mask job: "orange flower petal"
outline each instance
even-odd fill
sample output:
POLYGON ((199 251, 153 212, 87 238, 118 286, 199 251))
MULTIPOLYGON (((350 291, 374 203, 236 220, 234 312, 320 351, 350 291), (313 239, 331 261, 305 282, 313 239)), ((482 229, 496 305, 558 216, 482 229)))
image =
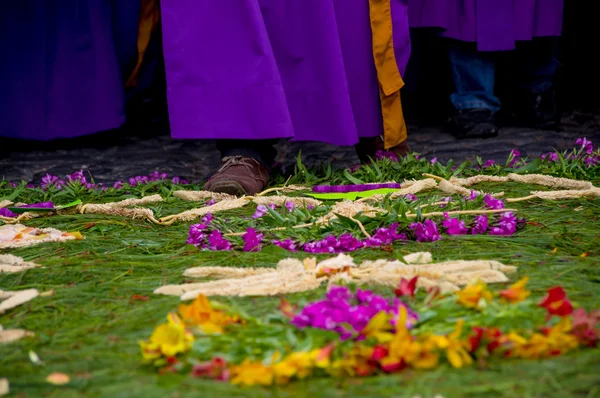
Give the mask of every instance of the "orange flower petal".
POLYGON ((47 376, 46 381, 51 384, 56 385, 64 385, 69 383, 70 381, 70 377, 66 374, 58 372, 54 372, 47 376))

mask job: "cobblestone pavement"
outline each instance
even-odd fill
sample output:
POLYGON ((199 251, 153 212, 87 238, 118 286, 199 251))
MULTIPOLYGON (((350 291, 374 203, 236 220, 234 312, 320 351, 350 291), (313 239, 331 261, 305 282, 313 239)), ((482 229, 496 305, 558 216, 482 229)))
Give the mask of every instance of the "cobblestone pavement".
MULTIPOLYGON (((196 182, 206 179, 219 165, 219 156, 213 141, 189 141, 173 140, 164 133, 142 136, 129 135, 124 130, 56 143, 18 143, 0 140, 0 176, 9 181, 23 180, 38 183, 46 173, 62 176, 80 169, 88 171, 97 182, 111 182, 137 175, 146 175, 155 170, 183 177, 196 182)), ((452 159, 459 162, 480 156, 484 159, 505 160, 511 148, 518 148, 524 156, 537 156, 554 148, 563 149, 571 147, 577 137, 584 136, 596 143, 600 143, 600 114, 573 113, 564 118, 562 131, 545 131, 521 128, 503 128, 497 138, 482 140, 459 140, 435 127, 410 127, 409 132, 409 141, 412 149, 430 158, 435 156, 441 161, 452 159)), ((320 143, 302 143, 282 142, 278 145, 280 162, 286 165, 293 164, 300 149, 307 165, 331 161, 335 167, 346 167, 359 163, 352 148, 327 146, 320 143)))

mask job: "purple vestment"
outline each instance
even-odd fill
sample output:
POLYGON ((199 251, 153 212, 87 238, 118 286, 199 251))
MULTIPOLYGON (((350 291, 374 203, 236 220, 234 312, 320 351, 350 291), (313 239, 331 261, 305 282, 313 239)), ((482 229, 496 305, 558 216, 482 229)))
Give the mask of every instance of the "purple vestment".
MULTIPOLYGON (((42 140, 74 137, 119 127, 125 121, 124 102, 124 93, 113 30, 113 3, 105 0, 50 0, 46 1, 26 0, 5 0, 0 6, 0 45, 4 55, 0 71, 0 135, 5 137, 42 140)), ((133 17, 137 25, 137 16, 134 12, 133 17)))
MULTIPOLYGON (((368 0, 161 0, 161 14, 170 124, 173 137, 195 139, 256 139, 289 137, 299 140, 313 140, 340 145, 354 145, 360 136, 375 136, 383 133, 377 76, 374 64, 368 0)), ((123 83, 136 61, 137 24, 139 17, 139 0, 6 0, 0 7, 0 39, 6 60, 0 68, 0 136, 41 140, 74 137, 119 127, 125 120, 123 83)), ((391 0, 395 47, 398 66, 403 73, 410 51, 406 0, 391 0)))
POLYGON ((475 42, 479 51, 493 51, 514 50, 516 41, 526 41, 531 40, 535 37, 560 36, 562 28, 563 16, 563 0, 408 0, 409 20, 410 27, 423 28, 440 28, 442 36, 468 42, 475 42))
MULTIPOLYGON (((168 102, 172 135, 176 138, 203 138, 260 139, 289 137, 298 140, 313 140, 339 145, 354 145, 360 136, 376 136, 383 132, 379 102, 377 74, 374 66, 368 0, 162 0, 161 5, 168 102)), ((402 0, 392 0, 395 36, 399 67, 403 71, 409 52, 406 6, 402 0)))

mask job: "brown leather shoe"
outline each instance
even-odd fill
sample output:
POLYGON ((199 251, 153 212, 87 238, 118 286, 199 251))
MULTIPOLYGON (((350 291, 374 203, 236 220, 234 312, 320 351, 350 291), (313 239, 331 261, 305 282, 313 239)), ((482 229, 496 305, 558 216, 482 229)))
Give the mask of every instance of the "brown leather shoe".
POLYGON ((410 153, 410 148, 408 144, 408 140, 405 140, 399 144, 387 150, 384 149, 384 142, 382 136, 370 138, 363 138, 355 147, 358 156, 362 164, 370 163, 371 159, 375 159, 377 151, 391 152, 395 154, 399 157, 403 157, 410 153))
POLYGON ((233 195, 254 195, 262 191, 267 186, 269 178, 269 172, 262 164, 253 158, 240 156, 228 157, 223 158, 221 166, 205 185, 205 190, 222 193, 227 193, 233 195))

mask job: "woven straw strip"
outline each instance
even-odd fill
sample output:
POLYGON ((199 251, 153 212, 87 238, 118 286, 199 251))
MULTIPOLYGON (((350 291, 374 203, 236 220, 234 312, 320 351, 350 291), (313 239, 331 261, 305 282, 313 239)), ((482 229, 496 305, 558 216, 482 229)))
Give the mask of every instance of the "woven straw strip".
POLYGON ((38 296, 39 294, 38 290, 34 289, 27 289, 19 291, 11 292, 0 292, 5 293, 12 293, 9 297, 0 303, 0 314, 4 313, 10 309, 14 308, 27 302, 38 296))
MULTIPOLYGON (((438 287, 444 293, 458 290, 458 285, 463 285, 478 279, 488 283, 504 282, 508 280, 505 273, 516 272, 516 267, 505 265, 497 261, 479 260, 461 260, 427 264, 406 264, 397 260, 391 261, 384 260, 366 261, 359 266, 351 266, 348 272, 337 273, 329 277, 316 278, 316 271, 323 265, 336 262, 354 264, 351 256, 337 256, 321 262, 307 271, 302 261, 290 258, 281 260, 275 269, 254 269, 218 267, 206 267, 203 272, 201 267, 188 269, 183 275, 188 276, 228 276, 229 278, 206 282, 164 286, 156 289, 154 293, 180 296, 182 300, 194 299, 199 294, 210 296, 266 296, 311 290, 315 289, 328 279, 330 284, 342 281, 376 284, 396 287, 402 278, 419 276, 418 287, 438 287)), ((421 262, 430 261, 430 252, 421 252, 406 255, 404 261, 421 262)))
POLYGON ((357 201, 341 201, 334 204, 329 213, 319 218, 315 223, 320 224, 326 223, 335 218, 337 218, 337 214, 350 218, 355 217, 358 213, 362 213, 362 215, 372 216, 386 211, 384 209, 371 206, 363 202, 357 201))
MULTIPOLYGON (((29 337, 34 336, 34 333, 23 329, 3 329, 2 325, 0 325, 0 344, 6 344, 14 342, 19 340, 25 337, 29 337)), ((0 389, 0 396, 4 395, 0 389)))
POLYGON ((468 178, 461 178, 451 177, 450 180, 453 184, 463 186, 469 186, 484 182, 509 182, 510 180, 507 176, 503 176, 476 175, 468 178))
POLYGON ((443 179, 439 182, 438 188, 444 192, 450 194, 458 194, 463 196, 467 196, 470 195, 470 190, 461 186, 453 184, 447 180, 443 179))
POLYGON ((83 214, 98 214, 118 216, 126 217, 134 219, 146 219, 155 223, 159 225, 159 221, 155 218, 154 214, 151 209, 145 208, 131 208, 113 207, 101 204, 89 204, 82 207, 81 212, 83 214))
POLYGON ((532 194, 539 198, 548 200, 569 199, 587 197, 600 197, 600 188, 595 187, 587 190, 573 190, 551 191, 533 191, 532 194))
POLYGON ((32 262, 26 262, 20 257, 15 256, 10 254, 0 254, 0 273, 12 273, 21 272, 33 268, 40 266, 32 262))
MULTIPOLYGON (((105 209, 110 208, 115 209, 149 204, 152 203, 162 202, 164 200, 160 195, 156 194, 154 195, 148 196, 140 198, 130 198, 117 202, 112 202, 101 204, 86 204, 81 206, 79 210, 81 214, 88 213, 94 213, 94 209, 100 208, 105 209)), ((105 213, 98 213, 101 214, 107 214, 105 213)))
POLYGON ((85 204, 79 207, 78 209, 81 214, 96 214, 120 216, 135 219, 146 219, 158 224, 158 220, 155 219, 154 214, 150 209, 144 208, 136 208, 130 209, 129 206, 147 205, 153 203, 161 202, 164 200, 160 195, 156 194, 140 198, 131 198, 116 202, 112 202, 101 204, 85 204))
POLYGON ((274 271, 274 269, 268 268, 243 268, 221 267, 193 267, 185 270, 183 274, 184 277, 199 278, 211 277, 218 278, 243 278, 249 276, 265 274, 274 271))
MULTIPOLYGON (((436 188, 437 184, 435 180, 430 178, 422 180, 410 181, 406 181, 400 184, 403 188, 391 194, 389 198, 395 199, 408 194, 416 194, 420 192, 430 190, 436 188)), ((384 198, 384 195, 375 195, 370 198, 380 197, 375 200, 380 200, 384 198)))
POLYGON ((480 280, 486 283, 499 283, 506 282, 509 280, 506 275, 499 271, 493 270, 480 270, 482 271, 477 271, 452 274, 445 276, 445 280, 458 285, 465 285, 473 281, 480 280))
POLYGON ((493 176, 479 175, 463 179, 454 177, 449 180, 454 184, 464 186, 469 186, 483 182, 506 182, 511 181, 529 184, 543 185, 553 188, 560 188, 580 190, 585 190, 590 189, 594 186, 591 182, 550 176, 549 175, 535 174, 529 174, 523 175, 512 173, 506 176, 493 176))
POLYGON ((210 198, 218 201, 235 199, 235 196, 224 193, 218 193, 207 191, 192 191, 181 190, 173 192, 173 195, 178 198, 187 201, 191 201, 195 202, 198 201, 202 201, 210 198))
POLYGON ((539 174, 533 174, 521 175, 512 173, 507 176, 512 181, 528 184, 544 185, 553 188, 560 188, 576 190, 587 190, 593 188, 593 184, 588 181, 584 181, 562 178, 539 174))
POLYGON ((277 187, 269 188, 257 194, 256 196, 260 197, 272 192, 284 192, 284 193, 288 192, 305 191, 310 190, 310 188, 304 186, 294 185, 290 185, 282 187, 277 187))
POLYGON ((163 225, 171 225, 178 221, 190 221, 209 213, 213 214, 217 212, 241 208, 249 203, 249 198, 246 197, 227 200, 223 200, 210 206, 208 206, 201 208, 189 210, 177 214, 164 217, 159 219, 159 223, 163 225))
POLYGON ((591 189, 583 190, 571 190, 549 191, 535 191, 531 192, 531 195, 519 198, 509 198, 505 200, 508 202, 517 202, 529 200, 534 199, 553 200, 568 199, 574 199, 588 197, 600 197, 600 188, 592 187, 591 189))
POLYGON ((317 289, 321 283, 313 274, 301 273, 288 273, 276 272, 276 273, 260 275, 244 279, 242 284, 239 279, 229 279, 212 282, 207 282, 205 286, 193 291, 189 291, 181 296, 181 300, 190 300, 195 298, 199 294, 203 294, 209 296, 269 296, 288 293, 302 292, 317 289))

